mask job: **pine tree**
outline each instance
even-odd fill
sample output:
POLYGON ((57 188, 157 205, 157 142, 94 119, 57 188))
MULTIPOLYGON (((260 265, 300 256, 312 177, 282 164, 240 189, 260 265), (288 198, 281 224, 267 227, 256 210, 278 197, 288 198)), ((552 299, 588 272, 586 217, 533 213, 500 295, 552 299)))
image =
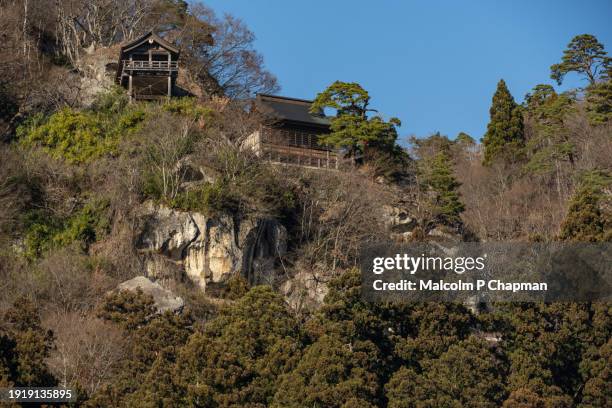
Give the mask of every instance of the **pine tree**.
POLYGON ((590 122, 594 125, 599 125, 612 121, 612 63, 608 68, 606 73, 603 77, 601 81, 587 87, 586 98, 587 103, 586 106, 587 114, 590 122))
POLYGON ((194 406, 268 406, 276 391, 279 376, 287 372, 292 368, 300 350, 300 331, 297 322, 290 313, 282 296, 274 292, 270 286, 256 286, 236 302, 222 309, 217 317, 208 323, 205 330, 196 332, 181 351, 177 359, 177 372, 185 389, 187 405, 194 406), (213 404, 207 405, 202 401, 212 400, 213 404))
POLYGON ((530 137, 526 147, 529 157, 524 169, 530 173, 555 175, 559 193, 561 189, 561 171, 565 165, 573 166, 576 154, 576 147, 571 135, 564 121, 567 116, 575 111, 576 107, 574 93, 567 93, 557 94, 552 86, 540 84, 533 88, 532 92, 525 96, 525 112, 526 122, 531 130, 530 137))
POLYGON ((370 96, 359 84, 336 81, 325 90, 317 95, 311 107, 311 113, 319 114, 326 108, 334 109, 336 114, 331 121, 331 132, 320 139, 321 143, 335 147, 347 149, 348 155, 352 157, 363 152, 366 145, 370 148, 376 148, 394 153, 395 142, 397 138, 397 127, 402 125, 398 118, 392 118, 387 122, 379 116, 368 117, 369 112, 376 111, 369 108, 370 96))
POLYGON ((612 380, 612 338, 597 350, 596 354, 590 363, 588 378, 584 386, 582 401, 579 405, 580 408, 592 408, 605 406, 612 401, 612 387, 610 387, 612 380))
POLYGON ((602 241, 612 241, 612 215, 610 211, 612 199, 610 194, 606 192, 612 183, 612 175, 606 170, 591 170, 582 174, 579 186, 571 201, 566 217, 561 227, 559 238, 565 240, 597 242, 602 241))
POLYGON ((483 139, 484 151, 484 165, 489 165, 498 159, 502 159, 507 162, 513 162, 518 160, 525 141, 524 134, 522 112, 521 108, 516 103, 509 91, 503 79, 498 82, 497 89, 492 100, 492 105, 490 109, 490 121, 483 139))
POLYGON ((574 37, 564 51, 561 63, 555 64, 551 66, 551 78, 557 81, 560 86, 565 75, 570 72, 575 72, 579 74, 585 75, 590 84, 594 85, 599 77, 608 69, 612 63, 612 59, 608 57, 603 45, 599 42, 595 36, 588 34, 583 34, 574 37))
POLYGON ((45 361, 48 357, 53 345, 54 337, 52 332, 44 329, 41 324, 38 310, 32 301, 24 297, 20 297, 14 303, 3 315, 0 327, 0 384, 24 387, 29 386, 53 386, 57 382, 49 370, 45 361))

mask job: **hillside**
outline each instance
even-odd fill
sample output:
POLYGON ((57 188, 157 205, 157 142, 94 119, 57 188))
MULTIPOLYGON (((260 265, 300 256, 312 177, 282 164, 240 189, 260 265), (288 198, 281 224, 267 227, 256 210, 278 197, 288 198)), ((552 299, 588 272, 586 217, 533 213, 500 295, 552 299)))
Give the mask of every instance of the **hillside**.
POLYGON ((241 21, 230 16, 218 17, 202 4, 153 0, 140 2, 93 1, 86 5, 40 1, 25 7, 23 1, 0 1, 0 39, 3 53, 0 106, 0 386, 63 386, 77 391, 77 406, 332 407, 574 407, 600 407, 610 403, 612 352, 612 309, 610 303, 501 303, 478 310, 464 303, 370 303, 361 297, 359 262, 363 246, 375 242, 418 243, 433 242, 450 247, 462 242, 612 242, 612 62, 594 36, 574 37, 561 62, 551 61, 551 77, 560 82, 568 71, 587 77, 587 87, 559 94, 551 85, 537 84, 519 105, 502 79, 492 94, 489 126, 481 142, 466 133, 400 140, 400 120, 374 113, 369 94, 360 84, 339 81, 313 92, 311 113, 331 111, 329 132, 320 138, 344 157, 340 169, 326 170, 274 163, 244 148, 244 141, 266 120, 251 104, 256 93, 276 93, 279 87, 253 46, 253 35, 241 21), (116 85, 114 59, 122 43, 152 29, 181 47, 180 85, 189 95, 153 101, 130 101, 125 89, 116 85), (581 47, 595 50, 591 65, 567 64, 572 52, 581 47))

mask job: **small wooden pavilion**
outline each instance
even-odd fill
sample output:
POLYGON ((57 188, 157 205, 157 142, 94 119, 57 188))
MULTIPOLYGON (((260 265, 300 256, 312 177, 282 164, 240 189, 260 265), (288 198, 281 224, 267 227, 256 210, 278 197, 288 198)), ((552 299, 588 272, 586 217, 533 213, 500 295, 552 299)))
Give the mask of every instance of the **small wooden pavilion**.
POLYGON ((179 49, 152 32, 148 32, 142 36, 121 46, 116 82, 126 88, 131 99, 159 99, 173 96, 178 70, 179 49))
POLYGON ((323 112, 312 115, 309 111, 313 101, 265 94, 258 94, 255 101, 254 108, 264 117, 263 124, 244 141, 244 146, 253 150, 256 155, 267 159, 271 162, 317 168, 337 169, 339 165, 338 155, 330 148, 321 144, 319 140, 319 136, 330 132, 330 122, 323 112))

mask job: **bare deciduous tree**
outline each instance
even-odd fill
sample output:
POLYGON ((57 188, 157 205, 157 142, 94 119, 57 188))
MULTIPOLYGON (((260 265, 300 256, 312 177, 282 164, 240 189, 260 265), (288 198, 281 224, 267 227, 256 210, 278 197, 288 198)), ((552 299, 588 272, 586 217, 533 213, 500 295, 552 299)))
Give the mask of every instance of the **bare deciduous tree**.
POLYGON ((188 170, 181 162, 193 149, 196 140, 199 135, 195 125, 195 119, 185 117, 181 118, 162 112, 156 121, 150 123, 142 130, 142 134, 146 136, 143 140, 142 152, 144 159, 144 171, 149 172, 153 182, 159 183, 161 197, 168 200, 174 199, 179 192, 188 170))
POLYGON ((112 380, 119 363, 125 355, 125 335, 120 328, 90 315, 73 312, 67 313, 62 312, 49 314, 45 320, 45 326, 52 328, 55 335, 55 347, 48 361, 49 366, 63 387, 74 387, 78 384, 88 395, 92 395, 103 385, 112 380))
POLYGON ((153 0, 128 0, 124 1, 108 0, 97 0, 81 1, 69 0, 57 3, 57 19, 58 23, 56 36, 62 48, 63 54, 74 64, 78 61, 81 50, 86 47, 109 46, 115 43, 132 39, 138 33, 144 29, 143 24, 146 18, 150 16, 159 1, 153 0))
POLYGON ((208 24, 212 29, 212 46, 201 42, 192 43, 188 50, 191 65, 201 80, 208 93, 225 95, 233 99, 245 99, 251 97, 256 93, 273 93, 279 90, 276 78, 264 67, 263 58, 253 47, 255 36, 240 19, 227 15, 220 19, 216 16, 212 10, 200 4, 196 3, 191 9, 191 14, 199 21, 208 24))

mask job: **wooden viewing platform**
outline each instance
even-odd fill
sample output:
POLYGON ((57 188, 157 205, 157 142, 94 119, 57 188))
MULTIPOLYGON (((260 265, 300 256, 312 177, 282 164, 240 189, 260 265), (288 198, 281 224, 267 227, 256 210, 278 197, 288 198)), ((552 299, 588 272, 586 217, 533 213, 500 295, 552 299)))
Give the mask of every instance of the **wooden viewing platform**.
POLYGON ((178 61, 179 55, 178 48, 164 40, 152 32, 148 32, 142 36, 122 46, 120 52, 116 79, 117 83, 126 88, 130 99, 160 99, 173 96, 176 81, 179 71, 178 61))
POLYGON ((257 156, 268 160, 275 163, 322 169, 338 169, 339 165, 339 159, 336 153, 328 149, 321 147, 316 144, 317 135, 304 132, 300 132, 268 128, 262 126, 261 128, 249 136, 244 142, 243 147, 251 149, 257 156))

